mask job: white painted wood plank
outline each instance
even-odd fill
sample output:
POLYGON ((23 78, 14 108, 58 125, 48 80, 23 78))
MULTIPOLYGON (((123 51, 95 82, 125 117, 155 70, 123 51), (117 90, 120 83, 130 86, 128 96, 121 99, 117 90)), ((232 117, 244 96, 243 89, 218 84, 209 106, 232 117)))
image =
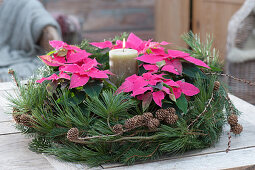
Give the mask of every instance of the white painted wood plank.
POLYGON ((242 112, 241 116, 240 117, 240 118, 245 120, 253 124, 255 124, 255 106, 235 96, 231 95, 229 95, 230 98, 233 103, 238 110, 242 112))
POLYGON ((49 170, 53 170, 54 169, 49 163, 41 154, 37 154, 29 150, 28 149, 28 143, 30 140, 23 135, 21 134, 14 134, 10 135, 4 135, 0 136, 0 169, 7 170, 11 170, 15 169, 22 170, 41 170, 45 169, 49 170))
POLYGON ((12 108, 11 107, 10 108, 11 104, 8 100, 7 98, 10 96, 8 95, 15 96, 13 97, 17 96, 18 92, 17 94, 17 91, 11 90, 7 91, 0 91, 0 106, 1 110, 5 111, 3 112, 8 112, 10 113, 12 108))
POLYGON ((144 164, 139 164, 131 166, 118 167, 114 168, 109 168, 112 170, 116 169, 121 170, 137 170, 141 169, 152 170, 159 170, 157 169, 164 170, 174 169, 181 170, 205 170, 203 169, 210 170, 215 170, 227 168, 237 167, 255 164, 255 147, 251 147, 253 148, 249 148, 238 150, 234 150, 228 153, 222 152, 211 154, 194 156, 175 159, 155 162, 144 164))
POLYGON ((10 90, 17 89, 17 86, 12 82, 4 82, 0 83, 0 91, 6 90, 10 90))
MULTIPOLYGON (((15 83, 13 82, 1 82, 0 85, 0 91, 11 90, 17 89, 17 87, 15 83)), ((21 84, 25 84, 27 81, 28 80, 23 80, 22 79, 21 84)))
POLYGON ((12 133, 19 133, 19 131, 15 128, 14 123, 15 122, 0 122, 0 136, 3 135, 9 134, 12 133))
POLYGON ((9 110, 9 112, 4 111, 4 110, 0 105, 0 124, 1 122, 12 121, 12 113, 11 115, 9 110))
POLYGON ((102 167, 98 167, 88 168, 90 167, 84 164, 74 163, 73 163, 62 161, 57 159, 53 156, 50 156, 43 154, 44 156, 51 164, 56 170, 89 170, 87 169, 92 170, 98 170, 102 169, 102 167))

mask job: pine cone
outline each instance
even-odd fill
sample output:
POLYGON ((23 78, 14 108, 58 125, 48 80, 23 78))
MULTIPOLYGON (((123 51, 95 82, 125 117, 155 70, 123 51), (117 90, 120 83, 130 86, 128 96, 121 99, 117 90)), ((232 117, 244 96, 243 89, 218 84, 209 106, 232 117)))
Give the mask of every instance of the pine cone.
POLYGON ((136 128, 137 127, 144 125, 145 121, 144 117, 142 116, 144 115, 136 115, 131 119, 135 119, 136 124, 136 128))
POLYGON ((233 114, 231 114, 228 118, 228 123, 232 126, 236 125, 238 123, 238 119, 237 115, 233 114))
POLYGON ((168 115, 169 117, 169 114, 176 114, 176 112, 175 108, 171 107, 166 109, 168 110, 169 113, 168 115))
POLYGON ((231 127, 231 131, 235 134, 240 134, 243 130, 243 126, 242 125, 237 123, 236 125, 232 126, 231 127))
POLYGON ((123 132, 123 125, 119 124, 117 124, 113 126, 113 132, 116 134, 122 134, 123 132))
POLYGON ((144 119, 145 123, 146 123, 151 119, 153 118, 153 114, 150 112, 145 112, 147 113, 143 113, 143 115, 142 115, 144 119))
POLYGON ((178 115, 174 114, 171 114, 165 118, 165 121, 166 123, 171 125, 176 123, 178 119, 178 115))
POLYGON ((20 117, 20 123, 21 123, 25 126, 32 126, 32 120, 30 116, 26 114, 22 114, 20 117))
POLYGON ((214 89, 213 90, 215 91, 219 90, 220 84, 220 82, 219 81, 215 81, 214 84, 214 89))
POLYGON ((160 125, 160 121, 158 119, 154 118, 153 118, 149 120, 147 125, 150 130, 154 130, 158 128, 157 127, 160 125))
POLYGON ((156 112, 156 118, 160 121, 164 120, 167 116, 169 113, 170 112, 166 109, 158 109, 156 112))
POLYGON ((19 113, 19 109, 15 107, 13 107, 13 114, 17 113, 18 111, 19 113))
POLYGON ((13 114, 13 118, 15 121, 15 122, 19 124, 20 123, 21 123, 20 119, 21 115, 19 114, 13 114))
POLYGON ((137 123, 138 119, 130 118, 131 119, 127 119, 124 124, 124 127, 127 129, 132 129, 136 128, 137 123))
POLYGON ((68 131, 67 135, 67 139, 71 141, 74 140, 78 139, 79 134, 79 130, 76 128, 72 128, 68 131))

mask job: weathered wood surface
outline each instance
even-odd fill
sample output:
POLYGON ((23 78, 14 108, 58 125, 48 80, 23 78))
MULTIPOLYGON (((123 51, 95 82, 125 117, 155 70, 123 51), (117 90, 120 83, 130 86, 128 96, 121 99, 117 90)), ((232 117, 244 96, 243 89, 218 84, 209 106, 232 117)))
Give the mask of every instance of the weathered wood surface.
POLYGON ((14 122, 12 119, 12 115, 6 113, 11 113, 11 109, 12 108, 8 107, 9 103, 5 98, 10 94, 15 94, 14 89, 16 89, 15 85, 11 83, 0 83, 0 170, 11 170, 15 169, 20 170, 48 170, 55 169, 51 165, 41 154, 37 154, 33 152, 28 149, 28 144, 31 140, 24 135, 19 132, 14 126, 14 122))
MULTIPOLYGON (((49 170, 54 169, 49 163, 41 154, 37 154, 28 150, 28 142, 31 140, 27 138, 22 134, 13 134, 9 135, 0 135, 0 169, 3 170, 11 170, 15 169, 20 170, 45 169, 49 170)), ((0 123, 0 128, 3 128, 2 123, 0 123)))
MULTIPOLYGON (((237 108, 243 113, 238 121, 244 126, 244 130, 242 134, 236 136, 232 135, 231 150, 228 154, 225 151, 227 147, 228 138, 227 133, 229 130, 228 126, 224 127, 224 131, 220 139, 220 141, 210 148, 188 152, 184 154, 165 158, 158 161, 143 162, 132 166, 124 166, 120 164, 101 165, 101 166, 93 169, 162 169, 218 169, 240 167, 246 167, 255 164, 255 106, 252 105, 234 96, 230 95, 231 100, 232 100, 237 108)), ((11 112, 10 108, 7 107, 8 103, 4 97, 7 92, 14 94, 15 86, 10 85, 10 83, 4 83, 4 85, 0 83, 0 169, 66 169, 70 170, 85 169, 89 168, 85 165, 62 162, 51 156, 45 156, 28 151, 28 144, 30 140, 16 130, 13 125, 14 123, 11 119, 11 115, 6 114, 3 112, 11 112)))

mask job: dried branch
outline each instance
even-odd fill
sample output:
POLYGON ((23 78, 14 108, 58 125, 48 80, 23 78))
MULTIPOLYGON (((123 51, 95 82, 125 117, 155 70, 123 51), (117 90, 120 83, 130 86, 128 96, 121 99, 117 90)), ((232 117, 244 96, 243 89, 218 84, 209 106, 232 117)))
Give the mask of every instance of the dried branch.
POLYGON ((204 115, 205 112, 206 114, 208 107, 209 109, 210 104, 213 100, 214 92, 212 92, 210 99, 209 99, 207 104, 204 109, 196 118, 197 119, 194 119, 188 126, 188 130, 190 127, 191 126, 197 121, 198 121, 199 118, 203 115, 204 115))

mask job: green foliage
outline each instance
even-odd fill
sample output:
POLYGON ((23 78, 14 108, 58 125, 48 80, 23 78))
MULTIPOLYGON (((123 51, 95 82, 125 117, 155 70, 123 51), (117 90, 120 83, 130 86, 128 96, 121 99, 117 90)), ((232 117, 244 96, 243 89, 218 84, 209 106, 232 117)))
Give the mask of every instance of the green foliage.
POLYGON ((190 78, 196 78, 197 76, 198 73, 200 77, 203 78, 207 78, 198 67, 197 67, 193 64, 187 63, 183 63, 183 74, 189 77, 190 78))
POLYGON ((87 95, 91 97, 95 97, 99 96, 100 93, 103 87, 103 83, 99 81, 95 81, 95 82, 85 84, 83 87, 83 89, 86 93, 87 95))
POLYGON ((182 94, 180 98, 177 99, 176 104, 178 107, 178 108, 182 110, 185 115, 187 113, 188 103, 186 99, 184 94, 182 94))
POLYGON ((127 110, 130 109, 136 105, 136 103, 135 101, 131 99, 129 95, 123 93, 117 94, 115 92, 111 91, 103 91, 100 97, 96 97, 89 99, 87 99, 85 103, 88 109, 88 110, 101 117, 105 119, 109 119, 108 118, 116 120, 124 115, 127 115, 127 110))
POLYGON ((220 61, 219 52, 214 48, 212 48, 213 42, 213 38, 212 36, 208 34, 206 37, 205 43, 202 43, 200 39, 200 36, 190 31, 191 32, 182 35, 182 38, 191 49, 181 49, 184 51, 188 53, 193 57, 197 58, 203 61, 209 65, 211 67, 212 71, 222 71, 223 65, 224 64, 220 61))
POLYGON ((37 72, 30 80, 25 83, 21 83, 17 78, 15 78, 19 86, 19 90, 14 92, 16 92, 16 94, 14 95, 8 94, 7 100, 8 99, 9 100, 11 104, 10 107, 13 107, 18 109, 21 113, 25 113, 30 112, 34 108, 39 105, 41 105, 43 104, 47 94, 46 85, 44 84, 39 84, 34 82, 39 78, 37 77, 39 77, 47 75, 51 72, 52 72, 47 66, 40 68, 37 72))
MULTIPOLYGON (((118 85, 114 85, 107 79, 103 79, 99 81, 90 82, 83 87, 72 89, 67 89, 66 82, 62 82, 57 84, 46 82, 39 84, 34 82, 40 77, 51 74, 55 71, 46 67, 29 80, 26 85, 19 82, 19 90, 16 97, 9 97, 12 107, 18 108, 18 114, 30 114, 32 121, 32 125, 28 127, 23 124, 17 124, 17 128, 23 133, 31 136, 34 138, 28 147, 35 152, 51 154, 56 156, 61 159, 68 161, 85 163, 91 166, 96 166, 107 163, 117 163, 132 164, 136 161, 141 161, 157 159, 163 155, 170 155, 195 149, 199 149, 211 146, 218 140, 228 116, 234 111, 237 115, 239 113, 230 101, 226 100, 228 97, 226 89, 222 82, 219 91, 213 90, 215 80, 220 81, 218 77, 205 74, 201 71, 207 71, 196 66, 193 64, 183 63, 183 75, 175 76, 168 74, 165 76, 174 80, 179 80, 183 79, 187 82, 190 82, 200 89, 200 93, 191 97, 191 100, 187 101, 184 95, 177 99, 173 96, 166 96, 162 103, 162 108, 174 107, 179 118, 176 124, 172 125, 167 124, 162 120, 157 130, 153 131, 144 126, 124 132, 123 134, 115 134, 112 127, 117 124, 124 124, 127 119, 135 115, 140 115, 144 112, 151 112, 155 117, 155 113, 159 108, 152 100, 151 96, 147 96, 147 100, 143 102, 136 100, 126 93, 116 93, 118 85), (67 132, 72 128, 78 128, 79 132, 79 139, 83 141, 78 144, 67 139, 67 132), (213 99, 208 107, 208 103, 213 96, 213 99)), ((220 71, 221 66, 218 61, 218 55, 212 47, 212 40, 210 35, 204 45, 200 41, 199 36, 188 33, 183 38, 191 48, 184 50, 194 57, 205 60, 214 71, 220 71)), ((107 49, 100 49, 92 46, 86 40, 81 44, 81 48, 94 54, 90 57, 94 57, 103 64, 100 68, 105 69, 109 67, 108 62, 108 53, 107 49)), ((110 41, 114 43, 119 39, 126 38, 128 34, 124 34, 110 41)), ((173 88, 164 84, 172 93, 173 88)), ((140 74, 144 71, 140 69, 140 74)))

